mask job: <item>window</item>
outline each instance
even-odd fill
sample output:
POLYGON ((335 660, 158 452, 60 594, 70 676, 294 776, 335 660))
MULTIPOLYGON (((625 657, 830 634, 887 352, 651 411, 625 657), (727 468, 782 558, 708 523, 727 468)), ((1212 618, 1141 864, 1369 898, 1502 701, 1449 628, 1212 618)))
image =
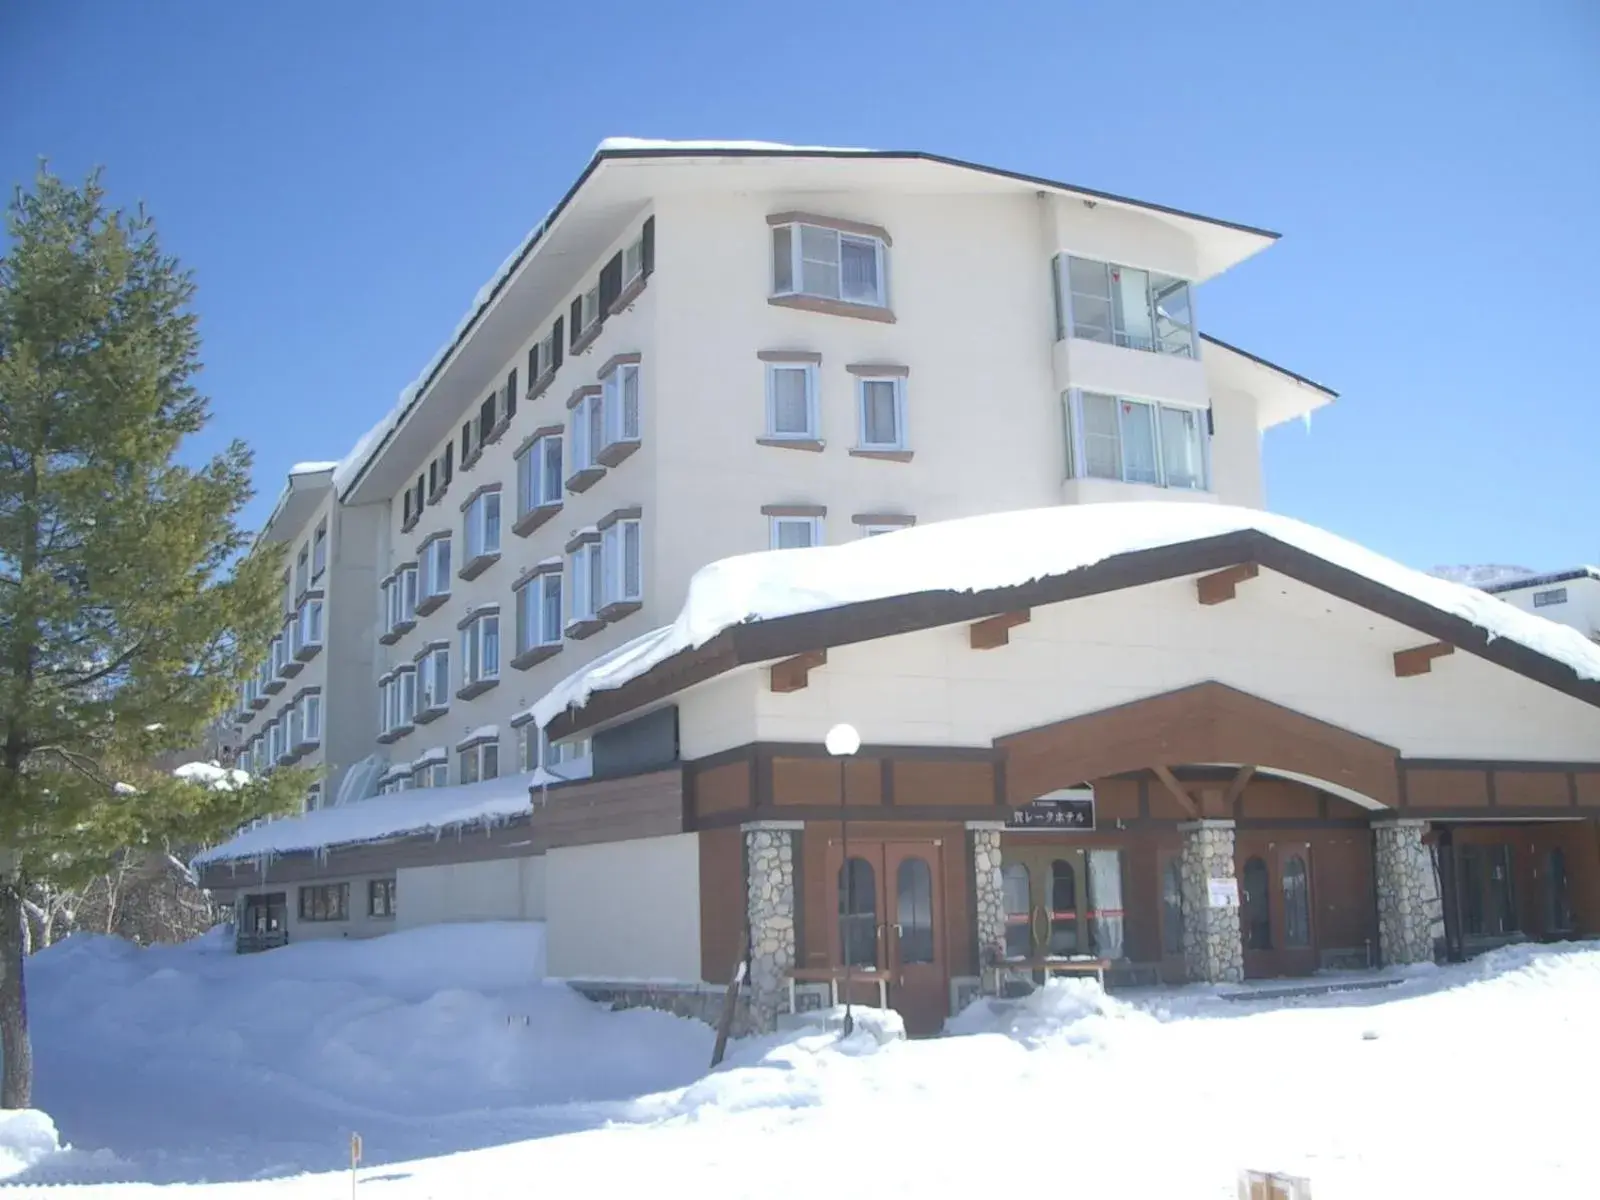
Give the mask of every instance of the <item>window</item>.
POLYGON ((589 333, 600 319, 601 312, 600 301, 600 289, 597 281, 596 286, 583 293, 577 304, 579 315, 578 327, 574 331, 574 341, 589 333))
POLYGON ((461 459, 464 471, 473 459, 473 454, 476 443, 475 435, 476 429, 474 420, 470 418, 462 425, 461 436, 461 459))
POLYGON ((867 859, 853 857, 840 867, 838 878, 838 905, 841 951, 846 965, 873 967, 877 964, 877 923, 875 870, 867 859))
POLYGON ((414 719, 417 709, 417 671, 415 667, 403 667, 396 672, 397 712, 397 725, 410 725, 414 719))
POLYGON ((1004 863, 1001 873, 1003 907, 1005 914, 1005 954, 1008 959, 1028 958, 1032 956, 1031 881, 1027 865, 1014 861, 1004 863))
POLYGON ((442 788, 449 785, 448 771, 449 772, 448 762, 443 760, 431 760, 415 767, 412 776, 412 787, 420 789, 431 788, 442 788))
POLYGON ((395 914, 396 880, 392 878, 386 879, 373 879, 368 881, 368 916, 374 918, 393 918, 395 914))
POLYGON ((517 590, 517 653, 521 654, 537 647, 560 644, 562 637, 562 574, 551 572, 537 577, 517 590))
POLYGON ((294 593, 296 597, 306 591, 309 585, 309 544, 302 544, 299 549, 296 562, 294 582, 295 582, 294 593))
POLYGON ((344 921, 349 918, 349 883, 337 883, 305 886, 301 886, 298 893, 299 919, 306 922, 344 921))
POLYGON ((572 462, 569 470, 574 474, 596 466, 598 462, 597 456, 605 446, 604 396, 597 390, 584 396, 571 410, 570 447, 572 462))
POLYGON ((312 598, 303 603, 299 613, 297 639, 297 648, 302 647, 321 646, 323 639, 323 625, 324 603, 321 598, 312 598))
POLYGON ((562 436, 558 433, 538 438, 517 457, 518 485, 518 518, 538 507, 556 505, 562 503, 562 436))
POLYGON ((460 749, 458 756, 458 773, 460 783, 467 784, 498 778, 498 741, 488 740, 460 749))
POLYGON ((322 734, 321 721, 321 694, 312 693, 302 698, 303 714, 303 735, 305 742, 313 744, 320 742, 322 734))
POLYGON ((466 558, 469 563, 483 556, 497 555, 500 551, 500 525, 501 505, 499 492, 495 490, 485 492, 477 496, 468 507, 465 524, 466 558))
POLYGON ((1067 295, 1067 321, 1058 313, 1058 332, 1077 338, 1154 352, 1196 357, 1194 324, 1188 283, 1174 276, 1065 255, 1057 257, 1057 295, 1067 295), (1059 273, 1065 271, 1064 287, 1059 273))
POLYGON ((327 537, 328 523, 326 517, 317 526, 314 533, 313 541, 311 578, 313 582, 318 580, 325 574, 327 557, 327 537))
POLYGON ((426 545, 421 556, 419 585, 422 602, 449 596, 451 589, 451 542, 448 536, 436 538, 426 545))
POLYGON ((637 518, 624 518, 616 521, 605 528, 602 534, 602 559, 601 606, 640 601, 642 597, 642 576, 640 522, 637 518))
POLYGON ((1567 602, 1568 596, 1566 587, 1561 587, 1533 593, 1533 606, 1537 608, 1563 604, 1567 602))
POLYGON ((621 275, 624 290, 643 274, 644 260, 644 240, 642 235, 623 248, 621 260, 622 264, 621 275))
POLYGON ((1265 861, 1259 857, 1251 857, 1246 862, 1240 874, 1241 900, 1241 921, 1244 950, 1272 950, 1272 925, 1270 907, 1268 870, 1265 861))
POLYGON ((449 688, 450 678, 449 649, 445 646, 436 646, 423 655, 417 666, 419 681, 418 713, 448 708, 450 694, 449 688))
POLYGON ((603 586, 602 581, 601 546, 598 541, 589 541, 580 545, 569 554, 570 592, 570 622, 593 621, 602 602, 603 586))
POLYGON ((808 548, 822 544, 821 517, 770 517, 770 545, 772 549, 785 549, 808 548))
POLYGON ((285 721, 285 738, 282 750, 285 756, 292 756, 303 741, 302 711, 298 705, 293 705, 288 710, 285 721))
POLYGON ((541 729, 539 737, 540 753, 539 761, 547 771, 569 778, 577 777, 583 774, 583 768, 591 753, 590 738, 576 739, 552 744, 541 729))
POLYGON ((860 537, 869 538, 895 532, 908 526, 901 524, 874 524, 870 523, 860 526, 860 537))
POLYGON ((620 365, 604 379, 601 399, 603 443, 596 451, 621 443, 636 442, 640 439, 639 406, 640 368, 638 363, 626 363, 620 365))
POLYGON ((530 347, 528 354, 527 373, 530 392, 552 374, 559 365, 559 357, 561 350, 561 323, 559 319, 541 340, 530 347))
POLYGON ((814 364, 784 364, 772 363, 767 365, 767 436, 776 439, 788 438, 814 440, 819 437, 817 372, 814 364))
POLYGON ((271 675, 275 677, 283 672, 284 667, 288 661, 287 648, 282 635, 274 638, 271 644, 271 675))
POLYGON ((834 229, 797 223, 773 227, 773 295, 802 295, 881 307, 887 307, 887 269, 885 244, 877 237, 843 232, 834 229))
POLYGON ((1281 867, 1280 887, 1283 907, 1284 941, 1286 948, 1305 949, 1312 945, 1311 934, 1308 872, 1304 858, 1297 854, 1288 857, 1281 867))
POLYGON ((1067 393, 1069 437, 1068 472, 1078 477, 1097 478, 1203 491, 1208 485, 1206 420, 1201 410, 1085 391, 1067 393))
POLYGON ((311 785, 308 789, 304 802, 304 812, 310 812, 315 811, 321 807, 322 785, 320 782, 311 785))
POLYGON ((414 626, 418 596, 418 569, 416 565, 408 565, 400 569, 382 584, 384 620, 386 632, 392 634, 402 632, 414 626))
POLYGON ((518 773, 529 773, 539 766, 539 748, 542 740, 540 727, 529 719, 515 730, 518 753, 518 773))
POLYGON ((1575 920, 1571 900, 1569 877, 1563 849, 1557 847, 1549 851, 1546 870, 1546 934, 1569 933, 1575 928, 1575 920))
POLYGON ((478 614, 463 627, 461 638, 463 688, 476 684, 499 678, 499 614, 492 611, 478 614))
POLYGON ((861 378, 857 380, 859 420, 858 425, 858 446, 865 449, 903 449, 906 443, 905 428, 905 380, 901 378, 861 378))
POLYGON ((1167 859, 1162 870, 1161 913, 1162 947, 1163 955, 1171 957, 1182 957, 1184 953, 1184 919, 1182 901, 1182 876, 1181 857, 1174 855, 1167 859))

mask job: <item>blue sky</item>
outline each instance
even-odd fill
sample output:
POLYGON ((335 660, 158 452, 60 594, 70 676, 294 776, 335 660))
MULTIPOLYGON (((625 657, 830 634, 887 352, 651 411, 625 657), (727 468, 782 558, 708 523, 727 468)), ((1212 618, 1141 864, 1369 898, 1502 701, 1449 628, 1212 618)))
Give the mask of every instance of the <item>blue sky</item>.
POLYGON ((238 436, 257 449, 259 521, 293 460, 337 457, 385 410, 448 334, 481 283, 568 186, 604 135, 746 138, 935 151, 1275 229, 1280 244, 1203 288, 1197 304, 1204 329, 1338 389, 1343 397, 1306 428, 1279 428, 1265 440, 1269 504, 1414 564, 1506 561, 1543 569, 1600 559, 1600 377, 1589 367, 1599 346, 1600 7, 1583 0, 1405 5, 1357 0, 1339 5, 1029 2, 989 6, 817 1, 803 7, 719 3, 550 5, 486 0, 244 4, 11 0, 0 5, 0 172, 8 184, 28 178, 39 154, 69 178, 103 164, 114 200, 148 202, 168 248, 196 272, 214 422, 200 450, 238 436))

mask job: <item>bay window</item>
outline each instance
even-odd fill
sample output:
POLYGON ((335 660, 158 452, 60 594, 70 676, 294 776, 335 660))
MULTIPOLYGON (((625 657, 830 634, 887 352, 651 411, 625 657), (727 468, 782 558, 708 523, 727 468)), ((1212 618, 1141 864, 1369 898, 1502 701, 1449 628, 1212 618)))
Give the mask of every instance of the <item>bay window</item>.
POLYGON ((301 744, 315 745, 321 742, 321 697, 319 693, 308 693, 301 698, 300 704, 302 721, 301 736, 301 744))
POLYGON ((464 624, 461 630, 462 687, 457 694, 459 698, 470 699, 491 687, 499 678, 499 615, 497 607, 475 612, 464 624))
POLYGON ((767 437, 776 440, 790 439, 808 441, 819 440, 818 395, 817 367, 812 363, 768 363, 766 371, 767 415, 767 437))
POLYGON ((636 360, 620 362, 603 377, 602 394, 599 400, 601 413, 600 432, 601 440, 597 445, 591 440, 590 448, 595 461, 607 466, 615 466, 633 452, 640 440, 640 365, 636 360))
POLYGON ((448 599, 451 589, 451 540, 449 535, 438 535, 425 544, 420 555, 419 572, 419 599, 415 610, 420 616, 433 612, 448 599))
POLYGON ((312 597, 304 600, 298 614, 295 638, 297 657, 310 658, 322 646, 323 638, 324 601, 319 597, 312 597))
POLYGON ((297 704, 290 706, 287 714, 285 735, 281 751, 282 756, 286 759, 292 758, 303 741, 303 719, 301 707, 297 704))
POLYGON ((449 707, 450 695, 450 677, 449 646, 443 643, 435 643, 420 655, 416 662, 418 681, 417 711, 414 719, 420 724, 443 713, 449 707))
POLYGON ((1208 419, 1205 410, 1086 391, 1066 393, 1069 437, 1068 456, 1070 477, 1096 478, 1190 490, 1208 489, 1208 419))
POLYGON ((325 517, 317 526, 314 533, 313 542, 311 579, 313 584, 319 580, 325 572, 327 556, 327 541, 328 523, 325 517))
POLYGON ((418 597, 418 567, 414 564, 409 564, 400 568, 381 585, 384 628, 386 633, 379 639, 389 644, 397 640, 405 632, 414 627, 418 597))
POLYGON ((562 448, 563 438, 560 432, 550 432, 534 439, 517 454, 517 514, 519 522, 536 509, 559 506, 562 502, 562 448))
POLYGON ((498 778, 498 739, 487 737, 470 741, 458 747, 458 780, 462 785, 498 778))
POLYGON ((601 545, 598 536, 569 547, 569 618, 566 632, 571 636, 589 636, 599 624, 598 611, 603 602, 602 563, 601 545))
POLYGON ((449 765, 443 750, 439 750, 414 763, 411 778, 413 788, 441 788, 449 785, 449 765))
POLYGON ((776 297, 803 296, 876 307, 887 307, 887 258, 884 238, 801 222, 775 224, 772 228, 772 295, 776 297))
POLYGON ((599 457, 605 446, 604 399, 601 387, 586 387, 574 396, 571 406, 569 444, 571 461, 569 468, 568 487, 575 492, 585 490, 603 473, 603 464, 599 457))
POLYGON ((612 619, 625 614, 624 607, 631 612, 642 600, 641 527, 638 517, 624 517, 607 524, 602 531, 601 556, 601 616, 612 619))
POLYGON ((644 268, 644 238, 642 234, 623 248, 621 262, 621 283, 624 290, 642 276, 644 268))
MULTIPOLYGON (((562 641, 562 576, 559 571, 550 571, 535 576, 516 590, 517 654, 519 659, 541 648, 559 647, 562 641)), ((525 665, 513 662, 514 666, 525 665)))
POLYGON ((1060 254, 1055 261, 1058 334, 1151 352, 1198 358, 1189 282, 1163 273, 1060 254))
POLYGON ((474 578, 496 559, 500 552, 501 524, 501 501, 498 486, 476 493, 466 507, 464 531, 465 558, 461 571, 463 579, 474 578))

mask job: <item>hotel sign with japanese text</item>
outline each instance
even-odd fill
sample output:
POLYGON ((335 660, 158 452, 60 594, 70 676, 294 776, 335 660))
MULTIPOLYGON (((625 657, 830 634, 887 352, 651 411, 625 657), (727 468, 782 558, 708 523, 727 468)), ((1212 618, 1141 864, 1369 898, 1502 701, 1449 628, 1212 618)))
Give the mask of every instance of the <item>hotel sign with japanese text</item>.
POLYGON ((1093 790, 1087 786, 1053 791, 1011 811, 1005 823, 1007 829, 1037 831, 1086 832, 1095 830, 1095 807, 1093 790))

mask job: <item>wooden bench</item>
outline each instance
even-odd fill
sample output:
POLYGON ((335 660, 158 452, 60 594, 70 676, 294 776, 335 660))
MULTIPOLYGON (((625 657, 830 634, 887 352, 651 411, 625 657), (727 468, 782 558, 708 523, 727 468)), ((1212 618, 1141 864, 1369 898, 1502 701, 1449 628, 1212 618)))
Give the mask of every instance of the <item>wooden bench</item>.
POLYGON ((990 969, 995 972, 994 985, 995 994, 999 993, 1003 975, 1008 972, 1042 973, 1046 975, 1094 975, 1103 989, 1105 981, 1105 973, 1111 964, 1109 959, 1089 957, 1048 957, 1046 958, 1007 959, 994 962, 990 969))
MULTIPOLYGON (((788 972, 789 1012, 796 1013, 796 983, 828 983, 830 987, 830 1001, 832 1006, 839 1006, 840 985, 846 978, 846 968, 839 967, 824 967, 794 968, 788 972)), ((850 982, 865 982, 875 984, 878 991, 879 1009, 889 1008, 887 994, 889 979, 888 973, 866 968, 851 968, 848 973, 850 982)))

